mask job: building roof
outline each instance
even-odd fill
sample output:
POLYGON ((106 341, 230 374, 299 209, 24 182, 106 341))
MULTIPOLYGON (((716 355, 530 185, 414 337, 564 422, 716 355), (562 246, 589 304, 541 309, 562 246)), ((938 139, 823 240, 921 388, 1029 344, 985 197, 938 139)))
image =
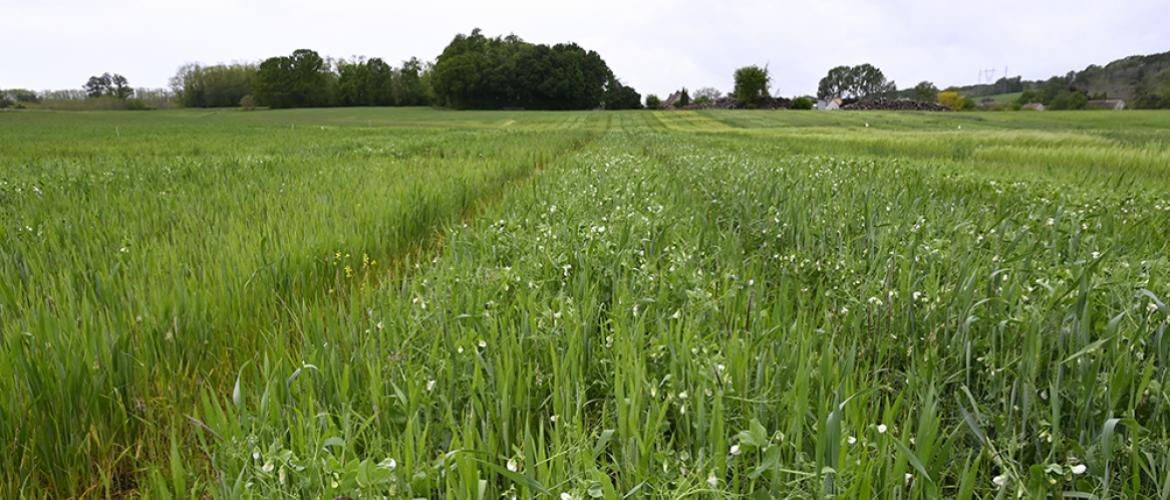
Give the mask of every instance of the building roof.
POLYGON ((1085 108, 1090 109, 1119 110, 1125 109, 1125 101, 1118 99, 1103 99, 1101 100, 1091 100, 1086 103, 1085 108))

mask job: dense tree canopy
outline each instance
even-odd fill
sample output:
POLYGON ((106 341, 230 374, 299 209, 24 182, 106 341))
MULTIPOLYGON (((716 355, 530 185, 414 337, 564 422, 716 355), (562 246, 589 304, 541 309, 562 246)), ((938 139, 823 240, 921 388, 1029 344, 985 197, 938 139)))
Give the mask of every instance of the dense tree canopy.
POLYGON ((1170 108, 1170 74, 1168 74, 1165 82, 1154 82, 1138 88, 1135 94, 1134 107, 1146 109, 1165 109, 1170 108))
POLYGON ((864 64, 857 66, 840 66, 832 68, 828 73, 819 83, 817 97, 821 99, 841 98, 862 100, 888 97, 894 94, 896 90, 895 82, 887 80, 881 70, 869 64, 864 64))
POLYGON ((1047 80, 1034 85, 1021 93, 1015 104, 1020 105, 1034 103, 1041 103, 1051 109, 1083 109, 1089 99, 1087 93, 1073 87, 1074 71, 1062 76, 1054 76, 1047 80))
POLYGON ((338 73, 337 104, 344 106, 389 106, 395 104, 393 68, 378 57, 367 60, 350 62, 342 61, 338 63, 338 73))
POLYGON ((289 56, 273 57, 261 62, 254 84, 254 95, 259 103, 274 108, 332 106, 337 77, 317 52, 306 49, 298 49, 289 56))
POLYGON ((13 89, 0 90, 0 97, 8 98, 11 102, 30 103, 36 103, 41 100, 39 95, 34 90, 15 88, 13 89))
POLYGON ((763 68, 756 66, 748 66, 737 69, 734 75, 734 86, 733 96, 746 107, 753 108, 758 106, 765 98, 769 97, 768 89, 771 79, 767 68, 763 68))
POLYGON ((181 67, 171 81, 172 88, 184 107, 236 107, 243 97, 250 94, 257 72, 256 66, 249 64, 241 64, 202 66, 194 63, 181 67))
POLYGON ((641 96, 636 90, 629 86, 623 84, 615 78, 609 81, 606 86, 604 107, 611 110, 624 109, 642 109, 641 96))
POLYGON ((607 93, 614 76, 604 60, 595 51, 588 51, 572 43, 551 46, 526 42, 516 36, 489 38, 476 29, 469 35, 458 34, 438 58, 434 66, 432 83, 436 97, 440 104, 458 108, 490 109, 509 108, 542 109, 592 109, 605 105, 607 93))
POLYGON ((129 85, 128 81, 124 76, 117 74, 104 73, 102 76, 91 76, 83 87, 88 97, 94 98, 99 97, 115 97, 119 99, 126 99, 133 95, 133 90, 129 85))
POLYGON ((402 68, 394 72, 393 77, 394 100, 396 105, 407 106, 415 106, 428 104, 433 100, 429 90, 430 86, 428 81, 429 75, 421 61, 416 58, 412 58, 403 62, 402 68))
POLYGON ((914 100, 921 102, 935 102, 938 100, 939 90, 932 82, 926 81, 922 81, 912 89, 911 96, 914 100))
POLYGON ((241 105, 245 97, 252 97, 248 102, 279 108, 289 107, 426 105, 431 102, 428 79, 423 63, 416 58, 405 61, 399 70, 379 58, 329 61, 310 50, 301 49, 289 56, 268 58, 259 65, 243 64, 204 66, 192 64, 181 67, 171 81, 171 87, 185 107, 232 107, 241 105))

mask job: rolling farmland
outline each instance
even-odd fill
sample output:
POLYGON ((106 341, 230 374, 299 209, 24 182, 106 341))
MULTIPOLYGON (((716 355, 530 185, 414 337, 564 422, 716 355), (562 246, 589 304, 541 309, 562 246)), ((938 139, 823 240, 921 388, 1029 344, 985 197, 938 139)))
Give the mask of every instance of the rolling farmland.
POLYGON ((756 111, 500 112, 337 108, 324 110, 0 113, 0 395, 0 497, 390 497, 457 498, 784 497, 1005 498, 1018 496, 1170 497, 1170 119, 1170 112, 921 113, 756 111))

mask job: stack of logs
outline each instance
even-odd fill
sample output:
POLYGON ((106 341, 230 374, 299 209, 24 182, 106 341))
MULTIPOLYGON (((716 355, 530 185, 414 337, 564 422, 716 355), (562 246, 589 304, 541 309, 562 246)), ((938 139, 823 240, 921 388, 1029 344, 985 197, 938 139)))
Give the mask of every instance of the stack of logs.
MULTIPOLYGON (((690 104, 682 109, 747 109, 747 106, 733 97, 729 96, 725 96, 714 101, 702 104, 690 104)), ((783 97, 764 97, 755 109, 787 109, 791 107, 791 100, 783 97)))
POLYGON ((951 111, 951 109, 941 104, 899 99, 899 100, 876 99, 878 100, 872 100, 860 101, 842 106, 841 109, 848 110, 878 110, 901 111, 921 111, 942 112, 951 111))

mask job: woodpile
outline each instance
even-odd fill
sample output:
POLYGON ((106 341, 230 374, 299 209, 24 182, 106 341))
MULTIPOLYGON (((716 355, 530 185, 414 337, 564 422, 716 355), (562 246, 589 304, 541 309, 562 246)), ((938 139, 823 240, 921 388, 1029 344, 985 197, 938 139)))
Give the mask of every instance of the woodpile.
POLYGON ((918 111, 941 112, 951 111, 951 109, 938 103, 929 103, 910 100, 898 99, 899 100, 878 99, 872 100, 860 101, 844 105, 840 109, 847 110, 876 110, 899 111, 918 111))
MULTIPOLYGON (((699 109, 747 109, 747 107, 733 97, 729 96, 725 96, 714 101, 702 104, 691 104, 683 108, 688 110, 699 109)), ((764 99, 756 109, 788 109, 791 105, 792 100, 782 97, 769 97, 764 99)))

